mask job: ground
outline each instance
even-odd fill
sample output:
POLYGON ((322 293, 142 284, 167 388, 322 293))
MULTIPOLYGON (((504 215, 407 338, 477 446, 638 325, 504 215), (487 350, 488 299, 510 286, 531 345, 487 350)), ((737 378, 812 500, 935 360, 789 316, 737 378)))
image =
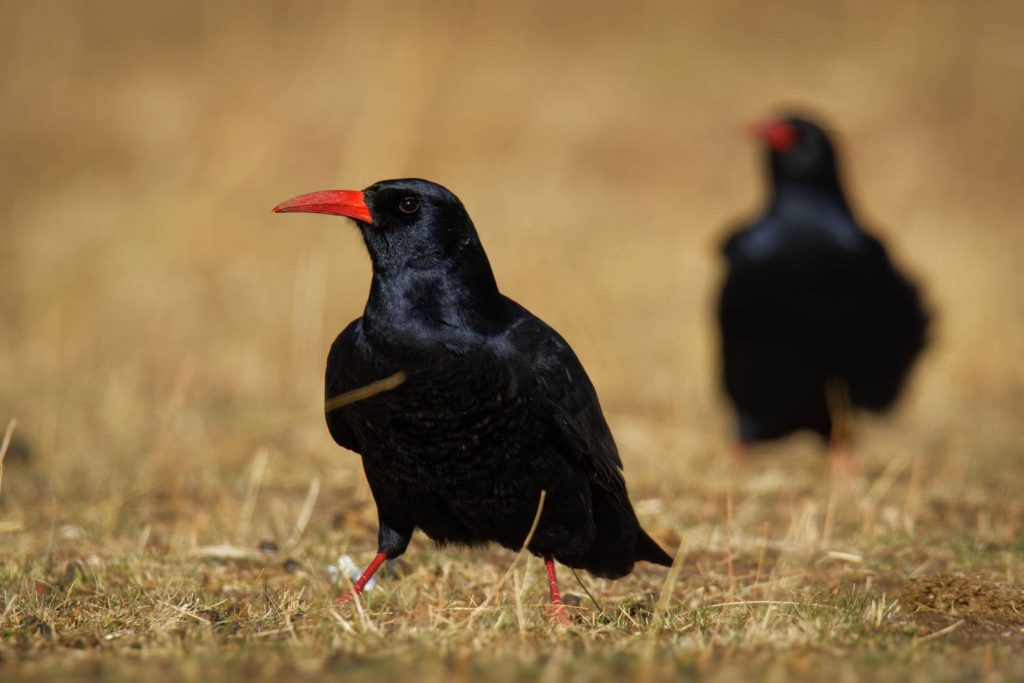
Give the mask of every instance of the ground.
POLYGON ((1024 505, 1019 494, 1024 474, 1024 291, 1020 286, 1024 98, 1021 5, 850 3, 831 6, 787 0, 762 7, 736 1, 697 6, 658 1, 631 6, 528 2, 502 8, 458 2, 341 4, 251 2, 241 11, 226 4, 0 3, 10 35, 0 49, 0 431, 15 421, 0 484, 0 679, 268 679, 573 680, 1015 680, 1024 676, 1024 505), (357 233, 341 219, 271 215, 272 205, 298 193, 406 175, 438 180, 463 197, 504 290, 557 328, 576 349, 596 386, 622 454, 627 482, 644 527, 678 558, 673 570, 647 566, 615 583, 559 570, 574 624, 561 630, 545 616, 546 586, 540 561, 498 549, 437 548, 420 536, 359 605, 332 606, 343 589, 327 569, 345 554, 362 566, 375 552, 376 513, 357 458, 331 442, 321 415, 323 363, 333 336, 363 309, 370 269, 357 233), (795 102, 818 111, 840 140, 844 174, 861 215, 923 287, 936 319, 932 342, 894 413, 855 421, 864 480, 833 481, 819 444, 803 435, 758 449, 746 470, 731 466, 729 410, 718 389, 712 316, 723 235, 761 202, 760 157, 743 131, 745 123, 795 102))

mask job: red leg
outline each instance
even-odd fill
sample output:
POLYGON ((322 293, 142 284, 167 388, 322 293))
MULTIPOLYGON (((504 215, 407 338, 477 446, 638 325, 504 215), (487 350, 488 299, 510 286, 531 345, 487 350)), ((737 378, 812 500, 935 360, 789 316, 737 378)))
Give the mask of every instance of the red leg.
POLYGON ((831 458, 832 481, 857 480, 863 475, 860 460, 852 449, 852 410, 848 384, 845 380, 837 378, 830 381, 826 386, 826 399, 832 424, 829 436, 829 449, 831 458))
POLYGON ((356 595, 360 594, 366 585, 387 558, 386 552, 379 552, 364 572, 353 585, 352 589, 338 598, 335 604, 341 604, 350 600, 356 595))
POLYGON ((555 572, 554 559, 550 556, 546 555, 544 558, 548 578, 550 593, 550 599, 549 614, 554 621, 564 626, 568 626, 570 621, 561 598, 555 572))
POLYGON ((828 448, 831 467, 831 476, 833 483, 856 481, 862 479, 862 465, 859 457, 852 447, 852 442, 849 435, 849 429, 847 413, 842 413, 834 422, 833 431, 830 437, 828 448))

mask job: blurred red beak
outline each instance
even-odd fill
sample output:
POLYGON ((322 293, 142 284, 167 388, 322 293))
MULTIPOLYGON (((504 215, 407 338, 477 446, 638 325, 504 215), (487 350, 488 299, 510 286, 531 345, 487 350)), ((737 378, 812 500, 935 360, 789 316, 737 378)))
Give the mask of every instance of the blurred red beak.
POLYGON ((794 148, 799 140, 799 134, 795 127, 787 121, 781 120, 773 120, 753 124, 750 129, 756 137, 766 142, 770 148, 777 152, 787 152, 794 148))
POLYGON ((374 219, 364 200, 364 195, 362 191, 328 190, 301 195, 283 202, 274 207, 273 212, 277 213, 294 212, 306 212, 345 216, 371 225, 374 219))

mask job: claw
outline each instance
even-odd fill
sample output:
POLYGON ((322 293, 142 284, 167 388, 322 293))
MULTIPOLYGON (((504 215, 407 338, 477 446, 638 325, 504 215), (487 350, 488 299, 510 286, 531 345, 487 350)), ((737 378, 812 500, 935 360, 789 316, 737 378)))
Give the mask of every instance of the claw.
POLYGON ((547 606, 547 615, 557 626, 568 627, 571 625, 571 620, 564 604, 560 603, 556 604, 551 604, 547 606))

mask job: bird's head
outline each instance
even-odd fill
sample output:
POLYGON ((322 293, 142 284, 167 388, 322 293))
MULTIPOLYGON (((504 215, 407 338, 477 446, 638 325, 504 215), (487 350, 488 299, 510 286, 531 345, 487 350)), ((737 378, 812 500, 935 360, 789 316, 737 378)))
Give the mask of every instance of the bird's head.
POLYGON ((485 259, 474 225, 460 200, 443 186, 422 179, 400 179, 377 182, 361 191, 331 190, 301 195, 281 203, 272 209, 275 213, 302 212, 338 215, 353 219, 361 232, 373 262, 375 272, 380 275, 411 269, 422 270, 454 265, 468 256, 472 258, 477 253, 485 259))
POLYGON ((834 148, 823 129, 806 119, 794 115, 756 123, 752 127, 752 132, 764 145, 768 155, 771 172, 776 182, 790 181, 816 183, 834 180, 836 175, 836 161, 834 148))

